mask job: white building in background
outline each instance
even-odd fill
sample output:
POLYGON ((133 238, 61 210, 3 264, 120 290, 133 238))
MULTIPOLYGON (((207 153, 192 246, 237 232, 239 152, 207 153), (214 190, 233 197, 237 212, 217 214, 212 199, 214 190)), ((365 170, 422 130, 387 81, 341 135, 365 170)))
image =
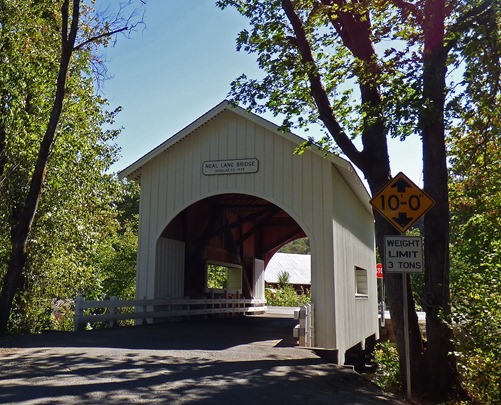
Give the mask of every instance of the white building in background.
POLYGON ((298 288, 302 287, 310 289, 311 287, 311 256, 307 254, 302 254, 284 253, 276 252, 273 256, 265 268, 265 284, 274 286, 278 284, 280 274, 286 272, 289 276, 289 283, 298 288))

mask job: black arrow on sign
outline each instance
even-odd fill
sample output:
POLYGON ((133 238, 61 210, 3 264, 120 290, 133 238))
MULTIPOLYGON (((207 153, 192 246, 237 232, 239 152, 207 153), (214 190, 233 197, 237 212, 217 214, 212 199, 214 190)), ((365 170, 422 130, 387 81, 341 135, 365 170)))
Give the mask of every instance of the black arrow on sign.
POLYGON ((407 213, 403 212, 405 213, 399 213, 399 216, 397 217, 392 217, 393 220, 401 226, 401 228, 404 228, 415 218, 411 217, 407 217, 407 213))
POLYGON ((405 193, 407 187, 408 188, 412 188, 412 186, 405 180, 401 178, 400 178, 390 187, 396 187, 398 193, 405 193))

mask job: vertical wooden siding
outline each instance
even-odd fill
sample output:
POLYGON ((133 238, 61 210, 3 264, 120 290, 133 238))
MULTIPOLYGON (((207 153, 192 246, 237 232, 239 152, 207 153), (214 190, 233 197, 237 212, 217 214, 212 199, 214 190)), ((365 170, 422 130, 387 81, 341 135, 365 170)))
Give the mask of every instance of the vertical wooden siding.
POLYGON ((259 259, 254 259, 254 267, 253 271, 254 273, 254 286, 253 291, 254 295, 253 298, 258 299, 265 299, 265 294, 264 265, 264 261, 259 259))
POLYGON ((157 241, 156 257, 155 287, 155 298, 184 298, 184 283, 185 243, 178 241, 161 237, 157 241))
POLYGON ((373 218, 357 199, 347 197, 352 195, 346 182, 340 182, 336 188, 336 197, 334 201, 334 216, 336 220, 333 227, 334 241, 334 272, 337 298, 336 305, 336 333, 337 345, 340 350, 346 350, 358 343, 364 338, 374 334, 378 334, 377 315, 377 287, 374 250, 375 246, 373 227, 373 218), (368 293, 367 297, 356 297, 356 290, 355 267, 359 267, 367 270, 367 285, 368 293))

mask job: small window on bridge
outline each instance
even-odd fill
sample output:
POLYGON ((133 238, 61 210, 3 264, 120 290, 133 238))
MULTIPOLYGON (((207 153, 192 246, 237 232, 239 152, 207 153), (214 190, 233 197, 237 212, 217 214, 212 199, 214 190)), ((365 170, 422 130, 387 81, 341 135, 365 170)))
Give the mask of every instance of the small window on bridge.
POLYGON ((357 266, 355 266, 355 273, 356 291, 356 295, 359 296, 367 296, 368 294, 368 287, 367 270, 357 266))
POLYGON ((206 289, 207 291, 222 292, 231 292, 242 291, 242 267, 237 265, 232 264, 208 262, 207 265, 207 278, 206 289))

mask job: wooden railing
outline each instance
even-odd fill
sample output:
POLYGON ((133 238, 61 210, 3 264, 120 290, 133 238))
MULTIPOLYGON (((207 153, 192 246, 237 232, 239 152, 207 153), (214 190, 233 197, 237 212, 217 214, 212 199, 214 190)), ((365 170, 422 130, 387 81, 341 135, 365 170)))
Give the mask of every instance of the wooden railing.
POLYGON ((79 330, 84 324, 96 322, 109 322, 109 326, 115 326, 118 320, 141 320, 141 324, 154 319, 181 316, 238 313, 261 313, 266 311, 266 299, 234 299, 230 298, 212 299, 153 299, 131 300, 120 300, 113 296, 110 300, 96 301, 87 301, 82 297, 77 297, 75 304, 75 312, 74 327, 75 331, 79 330), (103 309, 107 312, 103 314, 88 313, 90 309, 103 309), (129 307, 129 311, 124 310, 129 307))

